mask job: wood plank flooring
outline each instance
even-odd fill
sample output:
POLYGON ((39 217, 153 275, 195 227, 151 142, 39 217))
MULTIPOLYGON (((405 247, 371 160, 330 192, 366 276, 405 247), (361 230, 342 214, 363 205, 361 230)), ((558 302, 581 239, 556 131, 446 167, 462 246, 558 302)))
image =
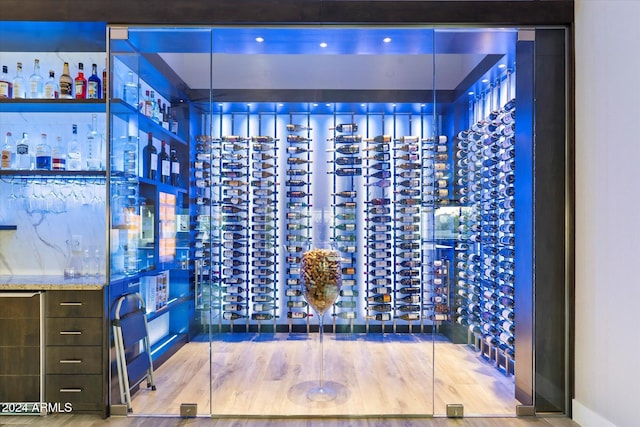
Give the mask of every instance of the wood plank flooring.
POLYGON ((319 349, 318 334, 216 334, 211 345, 207 342, 190 342, 155 372, 157 391, 142 389, 133 396, 133 408, 135 414, 179 414, 180 403, 197 403, 199 415, 208 415, 212 401, 214 415, 231 416, 368 416, 445 414, 447 403, 464 403, 465 415, 515 415, 514 378, 505 376, 468 347, 441 340, 432 341, 431 335, 407 334, 324 334, 325 380, 337 386, 338 398, 329 402, 311 402, 305 392, 319 380, 319 349), (214 374, 209 385, 209 368, 214 374))

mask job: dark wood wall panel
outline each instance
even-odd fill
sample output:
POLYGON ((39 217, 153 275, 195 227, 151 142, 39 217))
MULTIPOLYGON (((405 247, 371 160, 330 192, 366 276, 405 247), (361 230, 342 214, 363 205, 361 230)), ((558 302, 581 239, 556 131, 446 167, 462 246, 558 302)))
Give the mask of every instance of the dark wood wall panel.
POLYGON ((167 24, 263 23, 448 23, 544 25, 569 24, 573 21, 573 0, 539 1, 335 1, 309 0, 156 0, 152 5, 148 2, 125 0, 87 0, 83 1, 63 0, 56 2, 54 8, 49 0, 3 0, 1 20, 92 21, 115 23, 167 24))

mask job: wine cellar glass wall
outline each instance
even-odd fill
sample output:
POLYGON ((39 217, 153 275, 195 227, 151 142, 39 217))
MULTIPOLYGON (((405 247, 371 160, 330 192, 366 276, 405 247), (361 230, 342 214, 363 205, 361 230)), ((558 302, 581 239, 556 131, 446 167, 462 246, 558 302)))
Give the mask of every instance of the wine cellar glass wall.
POLYGON ((425 104, 382 104, 346 105, 219 103, 215 114, 204 116, 213 135, 196 136, 197 155, 193 164, 196 238, 194 255, 200 267, 199 294, 203 302, 200 324, 215 331, 260 331, 297 332, 314 330, 311 310, 303 299, 299 275, 302 252, 316 242, 330 241, 340 251, 343 283, 339 299, 331 309, 333 332, 450 332, 459 328, 467 343, 507 373, 513 373, 515 350, 513 303, 514 287, 514 132, 515 126, 514 73, 508 69, 482 93, 469 97, 468 128, 447 136, 437 131, 442 119, 425 104))

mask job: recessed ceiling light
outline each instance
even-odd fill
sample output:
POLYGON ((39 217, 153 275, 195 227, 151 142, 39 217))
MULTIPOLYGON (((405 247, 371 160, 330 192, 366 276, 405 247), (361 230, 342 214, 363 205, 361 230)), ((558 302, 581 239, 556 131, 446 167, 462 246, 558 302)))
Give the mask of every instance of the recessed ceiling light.
POLYGON ((389 37, 385 37, 383 40, 384 43, 388 43, 391 42, 392 39, 389 37))
POLYGON ((393 107, 396 107, 396 104, 394 103, 390 105, 393 107))
POLYGON ((319 105, 316 103, 314 103, 313 106, 316 107, 319 105))
POLYGON ((498 68, 502 69, 506 67, 506 65, 504 64, 500 64, 499 63, 498 68))
POLYGON ((367 105, 363 103, 364 104, 360 104, 361 107, 365 107, 367 105))
POLYGON ((468 94, 468 95, 472 96, 470 95, 474 95, 474 92, 473 91, 469 91, 468 94))
POLYGON ((331 104, 330 103, 326 103, 325 106, 327 107, 331 107, 331 104))
POLYGON ((484 79, 480 82, 484 83, 488 83, 489 81, 489 80, 485 78, 486 79, 484 79))
POLYGON ((278 104, 279 107, 283 107, 285 105, 281 103, 278 104))
POLYGON ((321 42, 320 45, 320 47, 325 48, 328 46, 326 42, 321 42))
POLYGON ((262 37, 256 37, 255 40, 256 42, 260 43, 264 42, 264 38, 262 37))

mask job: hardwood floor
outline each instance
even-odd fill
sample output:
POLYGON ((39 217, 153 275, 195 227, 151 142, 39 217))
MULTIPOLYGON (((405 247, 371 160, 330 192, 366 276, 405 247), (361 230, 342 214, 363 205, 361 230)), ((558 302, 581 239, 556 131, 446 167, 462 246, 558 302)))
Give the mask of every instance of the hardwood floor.
POLYGON ((22 416, 0 416, 0 426, 94 427, 107 426, 159 427, 180 426, 252 427, 537 427, 579 427, 567 417, 514 417, 516 402, 513 398, 513 379, 499 372, 465 345, 455 345, 443 340, 432 342, 429 336, 413 335, 325 335, 325 378, 343 386, 335 402, 313 403, 306 399, 305 386, 318 378, 317 362, 319 355, 317 334, 236 334, 217 335, 211 345, 213 359, 209 361, 209 342, 190 342, 156 371, 157 391, 141 390, 133 398, 134 413, 127 417, 113 417, 103 420, 95 416, 59 414, 44 417, 22 416), (465 419, 450 419, 443 417, 447 403, 464 403, 465 419), (183 419, 178 418, 180 403, 198 403, 198 418, 183 419), (410 414, 427 414, 433 408, 435 417, 415 417, 410 414), (212 419, 208 412, 212 394, 215 415, 212 419), (213 367, 213 390, 209 385, 209 365, 213 367), (430 389, 435 377, 435 393, 430 389), (317 418, 320 413, 329 417, 317 418))
POLYGON ((180 403, 197 403, 199 415, 207 415, 212 401, 214 415, 241 416, 368 416, 445 414, 448 403, 463 403, 466 415, 515 415, 514 378, 505 376, 465 345, 458 345, 442 340, 433 341, 429 335, 407 334, 326 334, 324 343, 325 379, 337 388, 337 398, 329 402, 313 402, 306 398, 307 389, 316 385, 319 377, 319 346, 317 334, 234 334, 216 335, 211 345, 212 357, 209 361, 209 342, 190 342, 155 372, 157 391, 141 390, 134 395, 133 406, 135 414, 179 414, 180 403), (209 366, 213 372, 210 390, 209 366))

